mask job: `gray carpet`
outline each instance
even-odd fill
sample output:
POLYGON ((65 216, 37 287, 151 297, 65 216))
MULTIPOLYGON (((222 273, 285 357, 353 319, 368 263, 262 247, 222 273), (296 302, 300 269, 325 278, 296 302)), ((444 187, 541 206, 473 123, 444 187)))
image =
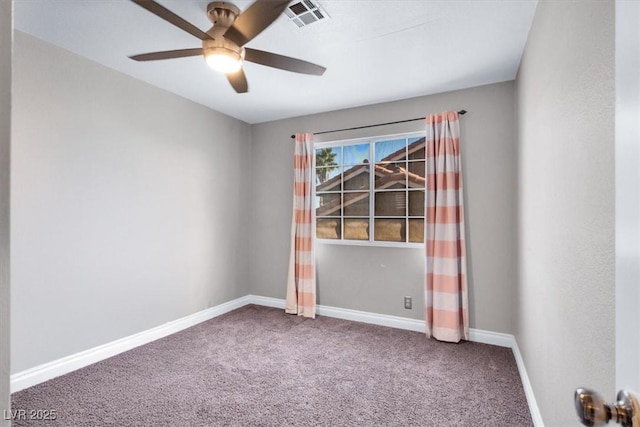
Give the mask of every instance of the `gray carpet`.
POLYGON ((250 305, 178 333, 12 395, 12 409, 40 410, 55 409, 58 416, 55 421, 14 421, 15 426, 37 425, 42 426, 309 426, 531 426, 532 422, 514 358, 510 349, 475 343, 449 344, 426 339, 424 334, 324 317, 311 320, 285 314, 281 310, 250 305))

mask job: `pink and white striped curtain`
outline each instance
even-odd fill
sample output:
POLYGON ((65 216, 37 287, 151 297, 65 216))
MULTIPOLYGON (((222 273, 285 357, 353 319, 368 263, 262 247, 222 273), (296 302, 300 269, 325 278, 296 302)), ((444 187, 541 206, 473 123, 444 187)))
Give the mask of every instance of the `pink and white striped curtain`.
POLYGON ((314 242, 314 183, 313 178, 314 158, 313 133, 295 134, 293 212, 291 234, 291 246, 287 287, 285 312, 315 319, 316 293, 316 282, 314 242))
POLYGON ((427 167, 427 193, 425 199, 425 241, 426 245, 425 284, 425 305, 426 335, 442 341, 458 342, 462 339, 469 340, 468 313, 467 274, 465 247, 465 232, 463 198, 463 187, 460 145, 459 117, 457 112, 446 112, 439 115, 431 115, 427 117, 426 145, 427 167))

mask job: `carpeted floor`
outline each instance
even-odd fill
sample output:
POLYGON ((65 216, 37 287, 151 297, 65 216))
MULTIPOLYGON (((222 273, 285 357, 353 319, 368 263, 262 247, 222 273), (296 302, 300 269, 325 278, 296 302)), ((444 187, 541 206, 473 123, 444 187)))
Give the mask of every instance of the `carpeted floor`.
POLYGON ((532 422, 514 358, 510 349, 475 343, 448 344, 426 339, 424 334, 324 317, 311 320, 284 314, 282 310, 249 305, 191 328, 82 369, 14 394, 12 398, 12 410, 56 410, 56 421, 14 421, 14 426, 104 426, 411 426, 531 426, 532 422))

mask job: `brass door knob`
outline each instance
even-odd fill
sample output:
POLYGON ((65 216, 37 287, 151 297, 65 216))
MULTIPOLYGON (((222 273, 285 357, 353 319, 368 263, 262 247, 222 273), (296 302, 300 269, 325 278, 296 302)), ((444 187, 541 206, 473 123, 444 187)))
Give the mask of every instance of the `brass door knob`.
POLYGON ((616 404, 607 404, 598 393, 592 390, 581 388, 576 389, 574 398, 576 410, 581 422, 586 426, 601 426, 605 425, 611 420, 625 427, 640 427, 640 412, 637 398, 629 392, 622 390, 618 392, 616 404))

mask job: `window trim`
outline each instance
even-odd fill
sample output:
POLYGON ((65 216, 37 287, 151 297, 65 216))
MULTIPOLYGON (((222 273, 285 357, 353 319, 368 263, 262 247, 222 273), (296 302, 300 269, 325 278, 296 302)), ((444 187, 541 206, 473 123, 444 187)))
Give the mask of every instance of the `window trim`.
MULTIPOLYGON (((348 138, 330 141, 314 142, 314 159, 313 166, 314 188, 314 201, 317 195, 315 190, 316 186, 316 172, 315 151, 321 149, 345 146, 368 142, 370 146, 369 150, 371 167, 369 181, 369 189, 365 191, 369 193, 369 240, 350 240, 344 239, 344 208, 341 206, 341 215, 337 217, 341 218, 341 239, 328 239, 316 238, 316 243, 324 245, 335 245, 381 247, 406 248, 425 248, 425 243, 408 242, 378 241, 374 240, 375 236, 374 223, 375 218, 388 218, 383 215, 376 217, 374 213, 376 192, 397 191, 399 189, 385 189, 375 190, 375 143, 395 139, 408 139, 412 137, 426 138, 426 131, 407 132, 356 138, 348 138)), ((408 211, 408 191, 412 190, 407 185, 404 190, 407 195, 407 205, 405 215, 393 218, 404 218, 407 222, 411 217, 408 211)), ((341 191, 323 191, 324 194, 344 194, 344 178, 341 176, 341 191)), ((314 238, 316 233, 317 219, 314 206, 314 238)), ((340 167, 344 167, 344 159, 342 157, 340 167)), ((356 190, 349 190, 346 192, 365 192, 356 190)), ((407 163, 409 153, 405 153, 407 163)), ((424 218, 424 216, 416 216, 412 218, 424 218)), ((425 167, 427 161, 425 148, 425 167)), ((349 216, 346 218, 354 218, 358 216, 349 216)), ((427 192, 425 187, 425 197, 427 197, 427 192)), ((420 191, 417 188, 412 191, 420 191)), ((407 228, 407 240, 409 232, 407 228)), ((358 217, 365 218, 365 216, 358 217)))

